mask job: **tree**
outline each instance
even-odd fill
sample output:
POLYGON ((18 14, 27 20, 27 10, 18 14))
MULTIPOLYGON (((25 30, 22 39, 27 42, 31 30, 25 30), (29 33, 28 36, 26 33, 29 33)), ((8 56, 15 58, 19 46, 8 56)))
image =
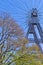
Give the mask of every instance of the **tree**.
POLYGON ((4 14, 0 15, 0 54, 2 51, 3 47, 5 47, 7 48, 3 50, 8 51, 14 43, 13 44, 13 40, 17 39, 23 36, 23 31, 20 27, 15 21, 12 17, 11 19, 11 16, 6 13, 2 13, 4 14))
MULTIPOLYGON (((37 53, 30 53, 30 52, 28 52, 28 51, 30 51, 31 49, 32 48, 32 50, 40 50, 37 48, 37 46, 34 48, 34 45, 33 48, 32 47, 26 48, 25 44, 27 44, 28 43, 28 40, 26 38, 17 39, 13 42, 16 43, 16 49, 17 47, 21 47, 20 50, 17 51, 15 51, 15 54, 13 50, 13 53, 10 51, 9 52, 6 52, 5 56, 4 56, 0 54, 0 58, 1 58, 0 63, 1 65, 37 65, 38 64, 38 65, 43 65, 43 54, 37 52, 37 53), (27 52, 24 52, 27 51, 27 52), (36 48, 36 49, 35 48, 36 48)), ((14 44, 15 45, 15 44, 14 44)))
POLYGON ((35 52, 31 53, 31 51, 39 51, 39 50, 38 46, 36 46, 28 47, 27 49, 26 44, 30 43, 29 42, 24 36, 24 33, 22 29, 20 27, 14 20, 14 19, 9 16, 8 14, 4 13, 4 15, 0 16, 0 57, 1 61, 0 59, 0 65, 38 65, 36 64, 41 65, 43 65, 43 54, 39 53, 41 52, 33 53, 35 52), (19 50, 15 50, 18 48, 19 48, 19 50), (13 50, 12 52, 10 51, 13 50), (4 51, 2 50, 4 49, 4 51), (4 47, 5 47, 6 48, 4 48, 4 47), (15 52, 15 53, 14 54, 14 52, 15 52))

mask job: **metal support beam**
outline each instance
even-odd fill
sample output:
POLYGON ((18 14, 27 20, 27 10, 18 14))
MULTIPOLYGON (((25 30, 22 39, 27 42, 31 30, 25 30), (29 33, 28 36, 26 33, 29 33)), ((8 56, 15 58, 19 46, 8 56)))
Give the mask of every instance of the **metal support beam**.
POLYGON ((26 36, 27 40, 28 39, 28 35, 31 34, 35 35, 34 36, 34 40, 30 39, 28 40, 31 42, 35 42, 39 47, 42 52, 42 50, 40 44, 41 43, 43 43, 43 32, 39 22, 38 21, 38 16, 37 9, 36 8, 32 10, 31 17, 29 22, 28 29, 26 36), (42 39, 38 39, 37 36, 36 32, 37 32, 36 30, 35 32, 35 27, 33 26, 37 26, 38 31, 39 31, 40 37, 42 39))

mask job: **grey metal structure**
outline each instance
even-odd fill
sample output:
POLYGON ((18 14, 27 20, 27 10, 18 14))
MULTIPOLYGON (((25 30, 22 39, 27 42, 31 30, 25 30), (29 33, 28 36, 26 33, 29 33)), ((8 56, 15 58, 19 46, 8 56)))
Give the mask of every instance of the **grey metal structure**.
MULTIPOLYGON (((40 42, 43 43, 43 31, 40 25, 38 18, 38 12, 36 8, 33 8, 31 13, 31 17, 28 25, 29 26, 28 29, 26 37, 27 35, 27 39, 29 34, 33 34, 34 36, 34 41, 40 48, 41 49, 40 45, 39 44, 40 42), (42 39, 39 40, 36 34, 35 27, 33 26, 37 26, 38 32, 39 30, 40 38, 42 39)), ((31 43, 31 41, 33 40, 29 39, 31 43)))

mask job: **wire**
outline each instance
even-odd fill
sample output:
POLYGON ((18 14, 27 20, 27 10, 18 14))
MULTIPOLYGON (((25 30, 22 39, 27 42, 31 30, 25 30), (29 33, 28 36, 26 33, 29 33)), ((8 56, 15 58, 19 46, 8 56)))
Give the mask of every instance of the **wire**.
POLYGON ((43 1, 41 0, 39 2, 39 7, 38 9, 39 11, 42 6, 43 1))
POLYGON ((25 7, 27 12, 28 7, 26 3, 27 2, 22 1, 24 0, 19 0, 20 4, 22 4, 24 7, 24 9, 25 7))
MULTIPOLYGON (((26 12, 26 10, 18 6, 16 6, 15 10, 16 8, 22 11, 26 12)), ((14 8, 14 6, 12 2, 13 1, 9 1, 9 3, 10 3, 12 8, 14 8)))
POLYGON ((34 0, 33 1, 33 9, 35 5, 34 2, 35 4, 34 0))
POLYGON ((39 9, 40 6, 39 6, 41 2, 41 0, 39 0, 37 5, 38 11, 39 9))

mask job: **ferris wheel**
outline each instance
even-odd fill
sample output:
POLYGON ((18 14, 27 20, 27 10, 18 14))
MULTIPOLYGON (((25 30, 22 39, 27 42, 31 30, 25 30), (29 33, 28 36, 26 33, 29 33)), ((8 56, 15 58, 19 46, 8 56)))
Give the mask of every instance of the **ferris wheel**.
MULTIPOLYGON (((4 0, 3 1, 1 0, 0 1, 0 12, 4 12, 2 11, 6 12, 9 12, 14 18, 18 23, 19 21, 19 24, 25 28, 25 26, 29 25, 28 24, 28 20, 30 19, 30 16, 32 9, 36 8, 38 12, 38 16, 39 22, 40 22, 42 27, 43 27, 43 0, 39 1, 41 0, 6 0, 8 1, 4 0)), ((27 27, 26 26, 26 28, 27 28, 27 27)))
POLYGON ((34 1, 36 0, 26 0, 28 1, 24 0, 16 0, 17 4, 15 8, 16 12, 15 12, 14 16, 16 20, 22 23, 23 26, 23 23, 27 25, 28 25, 28 21, 30 20, 31 13, 33 9, 36 9, 38 14, 38 18, 41 25, 42 27, 43 25, 43 1, 41 0, 42 1, 38 0, 34 1), (17 9, 17 10, 16 11, 16 9, 17 9))
MULTIPOLYGON (((31 19, 33 22, 35 18, 35 21, 37 21, 34 23, 39 22, 41 24, 41 27, 42 27, 42 35, 41 34, 42 38, 43 38, 43 0, 8 0, 6 1, 6 0, 3 0, 3 3, 2 0, 0 1, 0 11, 5 11, 5 12, 9 12, 12 15, 12 17, 14 17, 14 18, 20 24, 20 26, 24 27, 25 30, 26 30, 26 28, 28 28, 28 25, 31 19), (7 3, 5 4, 5 3, 7 3), (3 6, 2 6, 3 5, 3 6)), ((31 27, 31 31, 33 26, 30 26, 31 27)), ((38 40, 35 39, 37 42, 38 40)), ((39 28, 39 26, 38 27, 39 28)), ((42 39, 43 40, 43 39, 42 39)))
MULTIPOLYGON (((36 34, 37 29, 35 32, 34 25, 38 25, 37 26, 41 39, 42 44, 43 42, 43 31, 39 23, 41 23, 42 23, 43 26, 43 14, 42 12, 43 8, 42 10, 43 6, 42 8, 43 2, 41 1, 40 3, 40 0, 35 0, 37 1, 33 0, 30 0, 32 1, 28 0, 27 1, 23 0, 19 1, 17 0, 19 4, 17 6, 17 15, 15 13, 14 17, 16 15, 16 16, 21 23, 22 21, 27 24, 28 29, 26 37, 28 38, 29 33, 32 34, 30 33, 34 34, 34 40, 35 42, 39 47, 42 52, 42 49, 40 45, 40 42, 37 36, 39 34, 36 34), (39 5, 40 5, 40 6, 39 7, 39 5), (41 21, 42 21, 42 22, 41 22, 41 21)), ((22 23, 22 25, 23 25, 23 24, 22 23)), ((30 41, 31 41, 31 40, 30 39, 30 41)))

